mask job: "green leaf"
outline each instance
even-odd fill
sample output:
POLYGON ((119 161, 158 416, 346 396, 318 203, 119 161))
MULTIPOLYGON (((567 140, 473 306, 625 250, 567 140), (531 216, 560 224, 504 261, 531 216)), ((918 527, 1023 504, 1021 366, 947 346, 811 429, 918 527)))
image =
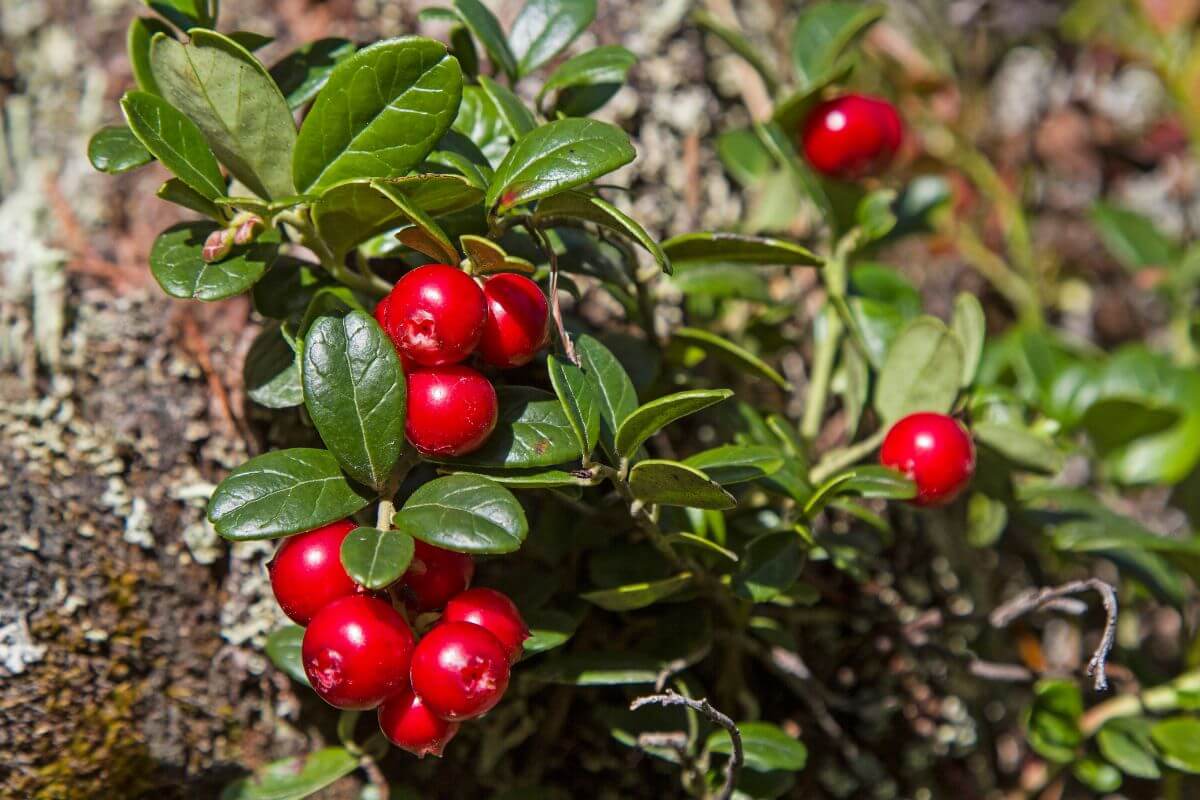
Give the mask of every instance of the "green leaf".
POLYGON ((218 160, 240 181, 261 198, 275 198, 296 195, 290 164, 296 140, 295 124, 286 101, 273 80, 259 61, 241 46, 220 34, 205 29, 192 29, 187 46, 164 36, 155 36, 151 46, 151 63, 155 79, 166 101, 192 119, 203 133, 218 160))
POLYGON ((387 483, 405 442, 406 380, 393 344, 374 319, 362 312, 354 311, 342 317, 321 317, 308 330, 305 339, 302 374, 305 404, 312 420, 326 445, 350 476, 365 484, 381 490, 387 483))
POLYGON ((733 298, 757 302, 768 302, 770 297, 766 280, 759 272, 734 264, 673 264, 674 273, 669 283, 680 292, 688 297, 733 298))
POLYGON ((451 129, 462 135, 475 145, 485 157, 489 167, 500 162, 508 151, 515 136, 511 132, 508 122, 504 119, 491 96, 480 86, 465 86, 463 92, 462 102, 451 129))
POLYGON ((1162 761, 1170 767, 1193 774, 1200 773, 1200 720, 1192 716, 1177 716, 1155 723, 1150 729, 1150 737, 1158 748, 1162 761))
POLYGON ((779 239, 732 233, 697 232, 678 235, 663 243, 662 248, 673 264, 712 263, 734 263, 820 266, 823 260, 801 245, 779 239))
POLYGON ((301 128, 296 144, 292 167, 296 185, 307 193, 318 194, 338 183, 353 179, 402 177, 424 160, 455 119, 462 93, 462 75, 457 60, 450 56, 440 42, 412 36, 380 42, 358 51, 334 67, 301 128))
POLYGON ((517 74, 517 64, 499 22, 489 9, 477 0, 454 0, 453 6, 458 16, 471 33, 483 46, 494 66, 502 70, 510 81, 515 81, 517 74))
POLYGON ((684 572, 663 580, 636 583, 584 593, 580 597, 606 610, 617 612, 631 611, 647 607, 679 592, 693 581, 691 573, 684 572))
POLYGON ((626 48, 616 45, 605 45, 587 51, 569 59, 558 66, 543 85, 537 96, 539 106, 544 96, 553 91, 564 92, 569 90, 593 87, 618 87, 625 82, 628 72, 637 62, 636 56, 626 48))
POLYGON ((525 75, 552 59, 573 41, 592 23, 596 15, 596 0, 527 0, 513 24, 508 41, 517 60, 517 71, 519 75, 525 75))
POLYGON ((1082 429, 1086 431, 1102 457, 1106 456, 1140 438, 1160 433, 1176 425, 1180 420, 1180 413, 1174 408, 1156 405, 1148 398, 1131 398, 1114 396, 1100 399, 1088 406, 1080 422, 1082 429))
POLYGON ((893 211, 893 204, 896 198, 896 192, 891 189, 879 189, 865 194, 855 207, 855 222, 861 233, 861 245, 865 245, 883 238, 893 230, 897 223, 897 218, 893 211))
POLYGON ((566 416, 579 443, 580 453, 585 459, 589 458, 598 441, 600 421, 600 403, 594 383, 590 381, 583 370, 571 363, 551 355, 546 358, 549 378, 566 416))
POLYGON ((131 130, 149 152, 182 181, 206 199, 213 200, 226 195, 225 181, 217 161, 200 128, 161 97, 144 92, 129 92, 122 98, 121 106, 131 130))
POLYGON ((986 334, 986 322, 982 306, 974 294, 963 292, 956 297, 953 317, 951 323, 952 330, 958 335, 963 353, 963 369, 960 381, 961 388, 969 387, 974 381, 982 357, 986 334))
POLYGON ((429 256, 439 262, 455 264, 460 261, 459 254, 447 235, 437 223, 417 205, 412 200, 404 190, 387 182, 377 181, 372 185, 393 201, 413 225, 398 232, 396 237, 407 246, 429 256))
POLYGON ((757 603, 765 602, 788 590, 796 581, 804 564, 805 553, 801 550, 799 536, 789 531, 764 534, 751 541, 741 555, 739 570, 734 574, 732 584, 737 595, 757 603))
POLYGON ((553 609, 541 609, 524 615, 531 635, 523 644, 523 651, 526 657, 556 648, 564 644, 572 638, 582 619, 582 615, 575 615, 553 609))
POLYGON ((718 554, 733 562, 737 562, 739 559, 736 553, 710 540, 698 535, 686 532, 679 532, 666 535, 666 540, 673 544, 680 544, 718 554))
POLYGON ((1055 474, 1062 468, 1066 457, 1051 441, 1021 425, 1015 424, 978 421, 972 427, 971 432, 974 438, 997 452, 1018 466, 1046 474, 1055 474))
POLYGON ((301 648, 305 629, 297 625, 286 625, 275 630, 268 636, 265 647, 266 653, 274 665, 294 680, 306 686, 310 685, 302 663, 301 648))
POLYGON ((1179 251, 1175 244, 1162 233, 1150 219, 1138 213, 1100 202, 1092 208, 1092 219, 1104 245, 1111 255, 1127 269, 1134 270, 1152 266, 1169 267, 1179 258, 1179 251))
POLYGON ((702 471, 708 478, 722 485, 730 485, 759 479, 773 474, 783 467, 783 457, 779 451, 772 447, 760 445, 726 445, 698 453, 684 460, 683 464, 702 471))
POLYGON ((228 38, 240 45, 248 51, 253 52, 259 50, 275 41, 275 37, 250 31, 235 31, 227 34, 228 38))
POLYGON ((1027 737, 1032 748, 1043 757, 1053 762, 1063 764, 1072 762, 1076 756, 1076 748, 1082 743, 1083 737, 1079 729, 1079 721, 1082 714, 1082 699, 1079 687, 1071 682, 1059 680, 1041 680, 1035 687, 1035 699, 1026 719, 1027 737))
MULTIPOLYGON (((798 771, 803 769, 807 762, 807 750, 803 743, 789 736, 774 724, 763 722, 741 722, 737 724, 741 735, 746 768, 762 772, 777 770, 798 771)), ((704 747, 710 752, 729 756, 732 751, 732 743, 728 734, 722 730, 711 732, 704 747)))
POLYGON ((557 469, 481 469, 475 470, 451 468, 447 472, 454 474, 476 475, 516 489, 532 489, 555 488, 570 486, 580 486, 581 477, 566 471, 557 469))
POLYGON ((731 176, 744 187, 751 187, 766 179, 775 166, 773 158, 753 131, 745 129, 739 129, 720 134, 716 140, 716 150, 721 161, 731 176))
POLYGON ((358 756, 341 747, 332 747, 316 751, 305 757, 298 756, 273 762, 259 769, 252 775, 228 785, 221 794, 221 800, 300 800, 317 792, 357 769, 361 760, 358 756))
POLYGON ((577 458, 579 449, 575 434, 561 404, 555 396, 540 390, 527 387, 498 387, 498 424, 488 440, 480 449, 464 457, 454 459, 449 463, 490 467, 526 468, 559 465, 577 458))
POLYGON ((671 265, 662 249, 640 224, 600 197, 576 191, 565 191, 540 201, 533 215, 534 224, 552 228, 558 219, 585 220, 612 231, 640 246, 650 254, 664 273, 671 274, 671 265))
POLYGON ((718 484, 698 469, 678 462, 653 459, 647 459, 635 464, 629 475, 629 487, 634 497, 648 504, 666 505, 719 510, 736 507, 736 500, 718 484))
POLYGON ((1008 523, 1008 511, 1004 503, 989 497, 981 492, 975 492, 970 495, 967 504, 966 538, 971 547, 982 548, 990 547, 998 541, 1008 523))
POLYGON ((536 271, 531 263, 522 259, 509 255, 500 244, 483 236, 467 234, 459 237, 460 246, 471 262, 471 273, 477 275, 483 275, 501 272, 518 272, 532 274, 536 271))
POLYGON ((1092 758, 1086 758, 1076 762, 1072 766, 1072 772, 1076 779, 1096 793, 1105 794, 1115 791, 1121 786, 1122 780, 1121 773, 1114 767, 1098 759, 1092 758))
POLYGON ((328 81, 330 75, 336 66, 355 53, 356 45, 347 39, 335 38, 324 38, 303 45, 285 57, 270 69, 270 74, 282 92, 290 109, 296 111, 300 109, 318 94, 328 81))
POLYGON ((587 183, 632 161, 636 154, 625 132, 610 124, 588 119, 570 119, 554 121, 535 129, 516 142, 499 165, 486 197, 486 208, 503 213, 515 206, 545 197, 587 183))
POLYGON ((675 393, 655 400, 636 409, 619 425, 614 442, 616 452, 623 457, 632 457, 646 440, 670 423, 727 399, 734 394, 730 389, 716 390, 691 390, 675 393))
POLYGON ((911 499, 917 495, 917 489, 915 483, 904 475, 889 468, 876 465, 859 465, 833 476, 816 489, 804 507, 803 513, 805 517, 812 517, 837 496, 854 494, 869 498, 902 499, 911 499))
POLYGON ((643 654, 627 652, 580 652, 576 651, 547 661, 528 671, 528 675, 534 680, 551 683, 580 686, 600 686, 654 684, 664 665, 659 659, 643 654))
POLYGON ((192 222, 175 225, 163 232, 155 241, 149 256, 151 272, 164 291, 172 297, 208 301, 218 300, 238 294, 250 288, 273 262, 278 252, 278 235, 273 232, 260 236, 258 240, 248 245, 234 247, 228 256, 218 262, 206 263, 201 256, 205 240, 219 226, 208 222, 192 222))
POLYGON ((749 41, 742 32, 726 25, 707 11, 699 10, 692 13, 692 20, 703 29, 719 38, 756 71, 762 79, 769 95, 775 95, 779 87, 779 80, 774 70, 762 56, 763 48, 749 41))
POLYGON ((209 217, 216 221, 224 223, 226 219, 225 213, 211 200, 205 197, 177 178, 171 178, 162 184, 156 192, 157 197, 209 217))
POLYGON ((136 17, 132 20, 127 30, 126 43, 128 56, 137 87, 141 90, 155 94, 161 94, 153 75, 150 59, 151 41, 156 34, 173 35, 170 28, 155 18, 136 17))
POLYGON ((383 589, 398 580, 407 569, 413 557, 415 547, 413 538, 404 532, 392 530, 381 530, 370 527, 358 527, 348 534, 342 543, 340 553, 341 562, 347 573, 356 582, 368 589, 383 589))
POLYGON ((280 256, 255 286, 252 292, 255 310, 262 315, 271 319, 284 320, 304 312, 318 289, 332 285, 332 280, 317 265, 289 256, 280 256))
POLYGON ((509 135, 515 140, 534 130, 537 124, 532 112, 526 107, 521 99, 509 89, 499 84, 486 76, 479 76, 480 86, 493 103, 499 118, 509 135))
POLYGON ((103 127, 90 138, 87 149, 88 159, 94 169, 112 175, 128 172, 150 163, 154 157, 128 127, 123 125, 103 127))
POLYGON ((349 483, 341 471, 335 458, 327 451, 307 447, 270 452, 252 459, 231 472, 216 489, 208 505, 208 517, 219 534, 226 538, 236 540, 275 538, 316 528, 352 515, 367 505, 371 498, 349 483))
POLYGON ((822 2, 805 8, 797 19, 791 38, 791 50, 793 65, 801 88, 807 87, 837 68, 847 48, 873 24, 883 16, 884 8, 879 5, 854 2, 822 2))
POLYGON ((1154 747, 1150 732, 1150 722, 1141 718, 1116 718, 1105 724, 1096 735, 1096 742, 1101 755, 1129 776, 1150 780, 1156 780, 1162 775, 1156 761, 1154 747))
POLYGON ((699 349, 717 359, 730 365, 744 373, 765 379, 775 384, 785 391, 791 391, 792 386, 781 374, 757 356, 729 340, 699 328, 683 327, 675 330, 672 335, 672 343, 676 342, 699 349))
MULTIPOLYGON (((474 187, 482 193, 486 191, 494 173, 487 157, 472 140, 452 129, 445 134, 427 158, 426 164, 436 167, 446 167, 459 173, 474 187)), ((465 89, 474 89, 478 87, 465 87, 465 89)), ((503 150, 507 152, 507 142, 503 150)))
POLYGON ((493 481, 479 476, 458 474, 438 478, 419 487, 408 499, 393 518, 397 528, 432 545, 457 552, 472 553, 507 553, 517 550, 528 534, 528 524, 520 503, 507 489, 493 481))
POLYGON ((962 348, 957 336, 938 320, 931 317, 920 317, 908 325, 892 344, 880 374, 875 392, 875 407, 885 422, 891 422, 918 411, 946 413, 951 409, 957 396, 961 377, 964 371, 962 348))
POLYGON ((297 352, 282 334, 278 324, 264 328, 254 340, 246 357, 243 367, 243 378, 246 392, 250 399, 262 406, 275 409, 298 406, 304 402, 297 352))
POLYGON ((630 377, 614 354, 598 340, 590 335, 584 334, 576 338, 575 347, 585 374, 594 387, 599 402, 600 422, 600 443, 611 458, 616 458, 615 436, 620 424, 637 408, 638 402, 636 391, 630 377))
POLYGON ((189 32, 192 28, 211 25, 215 21, 214 16, 209 10, 208 0, 143 0, 146 6, 158 13, 185 32, 189 32))

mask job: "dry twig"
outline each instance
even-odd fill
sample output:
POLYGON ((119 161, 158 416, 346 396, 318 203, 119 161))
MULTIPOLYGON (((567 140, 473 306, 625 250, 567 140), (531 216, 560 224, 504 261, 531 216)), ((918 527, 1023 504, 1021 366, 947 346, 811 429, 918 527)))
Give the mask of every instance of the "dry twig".
POLYGON ((716 796, 717 800, 728 800, 733 794, 737 778, 744 761, 744 753, 740 730, 732 719, 712 706, 706 699, 695 700, 681 695, 668 689, 665 693, 640 697, 633 700, 629 706, 632 711, 647 705, 656 704, 665 706, 684 705, 702 714, 711 721, 726 730, 730 737, 732 746, 731 756, 726 766, 724 783, 716 796))

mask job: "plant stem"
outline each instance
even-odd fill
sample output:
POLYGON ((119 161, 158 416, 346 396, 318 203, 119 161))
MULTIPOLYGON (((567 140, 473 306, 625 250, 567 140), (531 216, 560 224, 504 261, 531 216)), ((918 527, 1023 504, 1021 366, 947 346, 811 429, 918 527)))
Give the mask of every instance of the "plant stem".
POLYGON ((392 289, 391 284, 372 274, 359 274, 348 268, 342 260, 338 259, 328 245, 318 233, 310 218, 308 208, 301 208, 280 213, 278 220, 292 226, 298 235, 299 243, 311 250, 317 257, 322 267, 338 281, 354 289, 376 296, 384 296, 392 289))
POLYGON ((820 432, 823 414, 828 397, 837 351, 844 328, 841 319, 828 304, 822 311, 826 318, 826 327, 825 335, 818 343, 814 359, 812 376, 807 391, 805 407, 801 423, 801 435, 810 445, 820 432))
POLYGON ((886 436, 887 428, 881 428, 866 439, 839 450, 831 451, 810 471, 809 480, 815 485, 819 485, 833 475, 854 464, 878 447, 886 436))
POLYGON ((720 790, 714 797, 718 800, 727 800, 732 797, 736 784, 738 775, 744 763, 744 752, 740 730, 730 717, 716 709, 705 699, 695 700, 683 696, 670 689, 663 694, 640 697, 633 700, 630 705, 630 710, 636 710, 646 705, 655 704, 664 706, 683 705, 702 714, 708 719, 725 730, 729 735, 731 742, 731 756, 726 766, 724 782, 720 790))
POLYGON ((563 349, 564 354, 575 366, 580 366, 580 361, 569 335, 565 329, 558 290, 558 282, 559 268, 556 254, 544 231, 531 224, 528 228, 533 234, 549 260, 550 267, 549 298, 552 315, 563 349))

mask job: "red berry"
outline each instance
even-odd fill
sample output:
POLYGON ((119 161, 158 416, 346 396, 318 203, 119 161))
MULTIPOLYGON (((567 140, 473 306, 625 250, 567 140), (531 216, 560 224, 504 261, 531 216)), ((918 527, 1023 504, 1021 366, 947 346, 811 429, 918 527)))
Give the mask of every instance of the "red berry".
POLYGON ((881 448, 880 460, 883 465, 903 472, 916 483, 918 492, 912 502, 919 506, 935 506, 949 503, 969 482, 975 470, 975 449, 968 431, 952 417, 936 413, 923 412, 910 415, 896 422, 887 433, 881 448))
POLYGON ((403 617, 386 602, 372 597, 358 595, 335 600, 316 614, 305 631, 301 653, 305 672, 313 688, 322 699, 337 708, 361 710, 373 708, 389 697, 407 688, 410 663, 414 645, 414 637, 403 617))
POLYGON ((412 658, 411 681, 413 689, 433 713, 446 720, 459 721, 481 716, 497 704, 507 687, 509 679, 509 661, 504 646, 490 633, 480 626, 464 622, 443 622, 432 628, 418 644, 412 658))
POLYGON ((408 402, 406 432, 408 438, 421 454, 444 457, 463 455, 478 449, 487 439, 497 423, 498 405, 495 388, 482 374, 466 366, 452 365, 419 369, 408 374, 408 402))
POLYGON ((521 275, 510 273, 500 273, 488 279, 483 288, 488 311, 484 332, 479 345, 479 352, 487 363, 500 368, 516 367, 528 363, 545 344, 548 336, 549 307, 546 297, 535 282, 521 275))
POLYGON ((828 176, 843 179, 855 179, 879 173, 888 165, 900 147, 903 137, 903 126, 895 107, 885 100, 863 95, 850 94, 821 103, 811 111, 805 122, 802 136, 804 155, 814 169, 828 176))
POLYGON ((467 589, 474 575, 475 567, 473 558, 469 555, 446 550, 417 540, 412 561, 400 581, 400 590, 406 605, 415 612, 419 613, 443 609, 449 600, 467 589))
POLYGON ((272 588, 279 604, 286 615, 300 625, 305 625, 327 604, 337 599, 363 591, 346 572, 340 558, 341 545, 347 534, 355 528, 355 524, 346 519, 284 539, 268 567, 272 588))
POLYGON ((515 663, 521 657, 524 640, 530 637, 530 633, 515 604, 504 594, 488 588, 475 588, 459 594, 447 603, 443 617, 444 622, 468 622, 482 627, 494 635, 506 650, 510 663, 515 663))
POLYGON ((458 732, 460 723, 446 721, 433 714, 419 697, 409 689, 385 701, 379 708, 377 716, 381 730, 392 744, 422 758, 428 753, 441 758, 445 746, 458 732))
POLYGON ((403 276, 376 309, 376 317, 401 354, 415 364, 433 366, 456 363, 467 357, 479 343, 487 317, 487 308, 482 291, 472 278, 459 269, 443 264, 431 264, 414 269, 403 276))

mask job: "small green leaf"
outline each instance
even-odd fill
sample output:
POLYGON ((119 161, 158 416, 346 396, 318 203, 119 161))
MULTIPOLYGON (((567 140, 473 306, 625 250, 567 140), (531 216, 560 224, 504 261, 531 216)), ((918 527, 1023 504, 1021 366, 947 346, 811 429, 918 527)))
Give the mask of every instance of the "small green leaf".
POLYGON ((427 543, 457 552, 474 553, 505 553, 517 550, 528 534, 528 526, 523 509, 512 493, 494 481, 475 475, 457 474, 438 478, 419 487, 394 516, 396 527, 427 543))
POLYGON ((682 327, 675 330, 672 335, 672 343, 676 342, 692 347, 698 348, 705 353, 747 374, 766 379, 786 391, 791 391, 792 386, 783 376, 759 357, 731 341, 702 329, 689 327, 682 327))
POLYGON ((274 665, 294 680, 306 686, 310 685, 302 663, 301 650, 303 637, 305 629, 297 625, 286 625, 275 630, 268 636, 265 647, 266 653, 274 665))
POLYGON ((127 53, 137 86, 140 90, 155 94, 161 94, 152 72, 150 59, 151 41, 156 34, 173 35, 171 29, 165 24, 154 18, 136 17, 130 22, 126 38, 127 53))
POLYGON ((1116 718, 1105 724, 1096 735, 1096 740, 1100 753, 1129 776, 1150 780, 1158 779, 1162 774, 1156 761, 1153 741, 1150 734, 1151 725, 1147 720, 1140 718, 1116 718))
POLYGON ((571 363, 551 355, 546 358, 550 380, 579 444, 581 454, 585 460, 589 458, 597 443, 600 423, 600 405, 595 385, 587 377, 583 370, 571 363))
POLYGON ((1035 687, 1035 698, 1026 720, 1027 735, 1031 747, 1040 755, 1053 762, 1063 764, 1072 762, 1076 756, 1076 750, 1083 738, 1079 728, 1079 721, 1082 714, 1082 699, 1079 687, 1075 683, 1059 680, 1041 680, 1035 687))
POLYGON ((758 445, 725 445, 696 454, 684 460, 684 464, 704 472, 707 477, 723 486, 759 479, 773 474, 783 467, 783 456, 773 447, 758 445))
POLYGON ((398 580, 407 569, 413 557, 415 547, 413 538, 404 532, 392 530, 381 530, 370 527, 358 527, 349 533, 343 541, 340 552, 342 565, 353 580, 368 589, 383 589, 398 580))
POLYGON ((645 249, 654 259, 663 273, 671 274, 671 265, 662 249, 640 224, 600 197, 576 191, 566 191, 544 199, 538 205, 533 216, 534 223, 553 228, 556 220, 564 218, 591 222, 616 233, 645 249))
MULTIPOLYGON (((807 762, 807 750, 803 743, 789 736, 774 724, 763 722, 741 722, 737 724, 741 735, 746 768, 761 772, 776 770, 798 771, 803 769, 807 762)), ((709 752, 729 755, 733 751, 729 735, 722 729, 710 734, 705 746, 709 752)))
POLYGON ((959 385, 964 388, 969 387, 974 382, 982 356, 986 333, 986 322, 982 306, 974 294, 963 292, 956 297, 951 327, 959 338, 963 354, 963 370, 959 385))
POLYGON ((1173 768, 1189 773, 1196 774, 1200 773, 1200 719, 1193 716, 1177 716, 1155 723, 1150 729, 1150 737, 1158 749, 1163 763, 1173 768))
POLYGON ((537 96, 539 106, 543 97, 553 91, 562 93, 572 90, 594 87, 618 87, 624 83, 629 71, 637 62, 636 56, 626 48, 615 45, 606 45, 589 50, 560 64, 543 85, 537 96))
POLYGON ((305 337, 302 374, 305 404, 312 420, 326 445, 352 478, 381 490, 388 481, 405 443, 406 380, 393 344, 374 319, 362 312, 354 311, 342 317, 321 317, 312 324, 305 337))
POLYGON ((860 465, 849 469, 830 478, 817 488, 806 504, 803 512, 805 517, 811 517, 817 513, 835 497, 854 494, 869 498, 904 499, 912 499, 917 495, 916 483, 897 471, 877 465, 860 465))
POLYGON ((252 775, 228 785, 221 794, 221 800, 300 800, 321 790, 357 769, 361 761, 358 756, 341 747, 332 747, 316 751, 305 757, 298 756, 273 762, 259 769, 252 775))
POLYGON ((646 459, 636 464, 629 474, 629 487, 634 497, 648 504, 667 505, 720 510, 736 507, 736 500, 718 484, 698 469, 678 462, 664 460, 646 459))
POLYGON ((975 492, 970 495, 967 504, 967 516, 966 535, 967 541, 972 547, 981 548, 991 547, 1000 538, 1008 522, 1007 508, 1003 502, 989 497, 981 492, 975 492))
POLYGON ((282 334, 278 324, 264 328, 254 340, 246 357, 243 367, 243 378, 247 395, 255 402, 264 407, 276 409, 298 406, 304 402, 297 352, 282 334))
POLYGON ((148 151, 161 161, 164 166, 195 191, 211 201, 226 195, 225 181, 217 161, 200 128, 159 96, 143 92, 129 92, 122 98, 121 106, 131 131, 148 151))
POLYGON ((96 170, 114 175, 134 170, 153 161, 154 157, 128 127, 123 125, 103 127, 90 138, 87 152, 90 163, 96 170))
POLYGON ((885 421, 891 422, 918 411, 949 412, 958 393, 961 377, 964 371, 962 348, 957 336, 938 320, 931 317, 919 317, 907 326, 892 344, 880 374, 875 392, 875 408, 885 421))
POLYGON ((631 457, 646 440, 663 428, 673 422, 731 397, 734 393, 728 389, 716 390, 691 390, 675 393, 650 402, 636 409, 619 425, 614 442, 616 452, 623 457, 631 457))
POLYGON ((471 273, 477 275, 483 275, 501 272, 520 272, 533 275, 535 269, 531 263, 522 259, 508 255, 500 244, 483 236, 466 234, 459 237, 460 246, 471 262, 471 273))
POLYGON ((632 161, 637 155, 624 131, 610 124, 588 119, 561 119, 541 126, 522 137, 509 151, 498 167, 486 198, 486 207, 501 214, 514 207, 587 183, 632 161))
POLYGON ((555 396, 535 388, 506 386, 498 389, 498 420, 496 428, 483 446, 469 455, 451 460, 451 463, 471 466, 525 468, 560 465, 578 458, 578 441, 561 404, 555 396))
POLYGON ((334 68, 357 51, 355 44, 347 39, 335 38, 324 38, 303 45, 285 57, 270 69, 270 74, 284 95, 290 110, 297 111, 314 98, 326 84, 334 68))
POLYGON ((637 408, 638 399, 632 380, 614 354, 598 340, 590 335, 584 334, 576 338, 575 347, 585 374, 594 387, 599 401, 600 421, 600 442, 604 449, 611 457, 616 458, 615 435, 622 422, 637 408))
POLYGON ((850 45, 885 14, 881 5, 853 2, 823 2, 806 7, 798 17, 792 34, 791 45, 792 62, 801 88, 805 88, 836 69, 850 45))
POLYGON ((218 262, 206 263, 201 256, 205 239, 219 227, 209 222, 192 222, 179 224, 166 230, 154 241, 149 258, 152 274, 166 293, 175 298, 215 301, 238 294, 250 288, 273 262, 278 254, 278 233, 263 234, 256 242, 243 246, 235 246, 227 257, 218 262))
POLYGON ((821 258, 802 246, 791 242, 773 238, 731 233, 698 232, 679 235, 663 243, 662 247, 670 261, 676 265, 699 263, 739 263, 819 266, 823 263, 821 258))
POLYGON ((518 75, 525 75, 550 60, 564 49, 590 25, 596 16, 596 0, 527 0, 513 24, 509 38, 512 51, 516 58, 518 75))
POLYGON ((429 256, 439 262, 455 264, 460 260, 459 254, 447 235, 437 223, 415 203, 401 187, 384 181, 375 181, 372 185, 394 202, 412 224, 409 228, 404 229, 397 233, 397 238, 409 247, 429 256))
POLYGON ((518 73, 516 62, 499 22, 489 9, 477 0, 454 0, 453 6, 456 13, 475 38, 482 44, 494 66, 502 70, 510 81, 515 81, 518 73))
POLYGON ((863 245, 879 240, 889 234, 897 224, 897 218, 893 211, 893 204, 896 198, 896 192, 891 189, 880 189, 868 193, 862 197, 855 210, 855 222, 861 233, 863 245))
POLYGON ((716 140, 716 150, 721 161, 731 176, 744 187, 749 188, 765 180, 775 166, 773 158, 753 131, 745 129, 739 129, 720 134, 716 140))
POLYGON ((526 657, 556 648, 564 644, 572 638, 582 619, 582 614, 576 615, 553 609, 541 609, 524 615, 531 635, 523 644, 523 651, 526 657))
POLYGON ((510 122, 503 117, 491 96, 480 86, 464 86, 462 101, 452 127, 452 131, 456 132, 474 144, 485 157, 489 170, 503 159, 516 137, 511 131, 510 122))
POLYGON ((371 498, 348 482, 331 453, 306 447, 270 452, 252 459, 234 470, 218 485, 208 505, 208 518, 221 536, 234 540, 275 538, 320 527, 355 513, 367 505, 371 498))
POLYGON ((663 580, 630 584, 613 588, 583 593, 582 598, 606 610, 618 612, 630 611, 645 608, 677 593, 692 582, 692 574, 685 572, 663 580))
POLYGON ((537 124, 532 112, 526 107, 521 99, 509 89, 497 83, 486 76, 479 76, 480 87, 493 103, 500 120, 509 135, 515 140, 534 130, 537 124))
POLYGON ((1179 258, 1178 247, 1162 233, 1149 218, 1135 212, 1102 202, 1096 204, 1092 211, 1092 219, 1104 245, 1111 255, 1130 271, 1148 267, 1169 267, 1179 258))
POLYGON ((751 541, 741 555, 739 569, 733 576, 733 588, 738 595, 757 603, 765 602, 790 589, 797 579, 804 564, 805 553, 801 550, 799 536, 789 531, 764 534, 751 541))
POLYGON ((1105 794, 1116 791, 1122 784, 1121 772, 1111 765, 1095 758, 1086 758, 1076 762, 1072 766, 1072 774, 1083 784, 1095 792, 1105 794))
POLYGON ((211 200, 205 197, 177 178, 171 178, 162 184, 156 192, 156 197, 171 202, 222 223, 226 221, 225 213, 211 200))
POLYGON ((1062 468, 1066 457, 1050 440, 1018 424, 1000 423, 985 421, 979 421, 972 426, 971 433, 975 439, 994 450, 1018 466, 1046 474, 1055 474, 1062 468))

